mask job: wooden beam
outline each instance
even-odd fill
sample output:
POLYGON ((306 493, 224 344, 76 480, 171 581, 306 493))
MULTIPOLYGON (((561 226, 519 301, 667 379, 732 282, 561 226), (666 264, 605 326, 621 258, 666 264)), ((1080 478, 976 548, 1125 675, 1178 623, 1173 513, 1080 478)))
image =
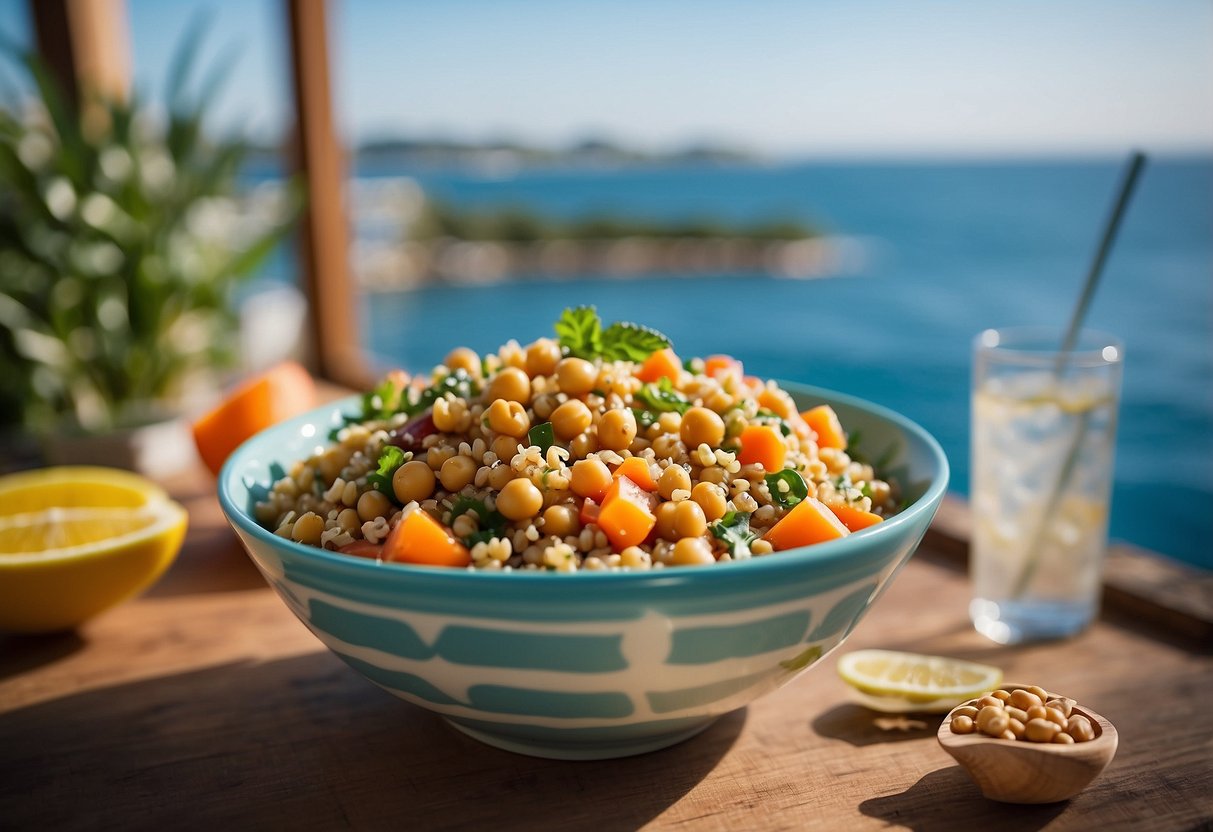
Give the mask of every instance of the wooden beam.
POLYGON ((328 36, 325 0, 286 0, 289 19, 292 73, 296 111, 295 163, 307 186, 307 199, 302 219, 300 239, 305 288, 309 301, 314 369, 320 376, 356 387, 365 386, 367 374, 358 337, 354 306, 355 290, 350 278, 343 150, 334 129, 328 55, 328 36))
POLYGON ((39 53, 73 104, 79 107, 84 89, 107 96, 123 98, 130 92, 130 49, 125 0, 27 0, 34 25, 39 53))

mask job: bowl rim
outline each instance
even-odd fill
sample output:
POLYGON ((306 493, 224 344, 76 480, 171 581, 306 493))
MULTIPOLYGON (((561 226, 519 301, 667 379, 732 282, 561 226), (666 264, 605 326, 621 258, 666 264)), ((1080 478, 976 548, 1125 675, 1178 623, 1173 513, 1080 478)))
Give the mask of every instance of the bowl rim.
POLYGON ((221 469, 216 485, 219 502, 228 521, 246 534, 276 549, 285 548, 297 557, 346 572, 383 579, 386 575, 413 576, 426 581, 482 586, 501 581, 531 585, 558 585, 583 588, 588 584, 607 586, 646 584, 665 584, 682 581, 693 575, 697 581, 735 580, 744 574, 756 578, 761 574, 808 565, 833 565, 845 568, 854 553, 854 537, 867 542, 896 537, 903 527, 909 526, 942 500, 950 478, 950 465, 939 442, 916 422, 895 411, 859 397, 808 384, 775 380, 783 390, 800 396, 813 397, 861 410, 888 422, 924 444, 939 471, 921 496, 899 513, 877 525, 843 538, 780 552, 778 557, 763 556, 737 561, 655 570, 610 572, 581 570, 568 574, 543 570, 512 570, 508 572, 415 565, 358 558, 288 540, 261 526, 231 495, 228 484, 239 480, 238 469, 270 435, 292 432, 302 425, 329 420, 335 411, 349 408, 359 400, 359 393, 334 401, 271 427, 249 438, 230 454, 221 469))

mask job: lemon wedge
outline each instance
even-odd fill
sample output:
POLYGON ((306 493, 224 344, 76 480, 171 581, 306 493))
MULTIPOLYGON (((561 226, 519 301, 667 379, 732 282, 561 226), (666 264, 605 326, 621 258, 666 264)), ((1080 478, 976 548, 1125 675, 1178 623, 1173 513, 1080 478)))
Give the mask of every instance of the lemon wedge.
POLYGON ((187 512, 153 483, 133 473, 100 467, 72 466, 43 469, 0 477, 0 630, 31 633, 68 629, 148 587, 172 562, 183 540, 187 522, 187 512))
POLYGON ((874 649, 851 652, 839 658, 838 673, 856 692, 855 701, 876 710, 892 712, 946 712, 959 703, 997 687, 1002 680, 1002 671, 997 667, 944 657, 874 649))

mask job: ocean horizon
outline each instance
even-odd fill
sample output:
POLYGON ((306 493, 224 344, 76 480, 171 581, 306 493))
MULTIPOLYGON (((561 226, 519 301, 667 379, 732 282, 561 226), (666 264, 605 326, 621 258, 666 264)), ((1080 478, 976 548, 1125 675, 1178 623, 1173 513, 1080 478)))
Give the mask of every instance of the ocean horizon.
MULTIPOLYGON (((969 395, 972 339, 985 328, 1025 324, 1065 327, 1120 178, 1122 159, 838 160, 769 164, 649 166, 579 169, 555 167, 486 172, 374 164, 355 169, 358 180, 410 177, 429 195, 462 207, 519 206, 560 219, 605 212, 648 220, 712 217, 739 223, 786 217, 862 243, 863 261, 856 273, 805 280, 722 273, 680 277, 658 273, 627 279, 592 274, 566 280, 524 274, 486 287, 428 284, 412 290, 365 293, 361 307, 363 345, 381 364, 426 370, 459 343, 484 352, 514 337, 523 343, 550 333, 552 323, 564 307, 592 302, 607 320, 631 320, 663 330, 683 355, 733 354, 754 374, 811 384, 863 397, 908 415, 940 439, 952 465, 951 491, 968 493, 969 395)), ((1121 337, 1126 355, 1109 536, 1206 568, 1213 564, 1213 350, 1213 155, 1153 159, 1143 174, 1085 324, 1121 337)))

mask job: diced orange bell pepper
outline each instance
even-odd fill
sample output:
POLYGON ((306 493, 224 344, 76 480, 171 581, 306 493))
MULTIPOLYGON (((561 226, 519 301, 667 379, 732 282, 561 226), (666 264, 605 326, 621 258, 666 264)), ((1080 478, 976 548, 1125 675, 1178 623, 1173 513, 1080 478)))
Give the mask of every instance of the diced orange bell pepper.
POLYGON ((462 567, 472 563, 468 549, 459 542, 450 531, 423 511, 418 509, 411 512, 392 529, 383 545, 383 560, 425 565, 456 567, 462 567))
POLYGON ((743 465, 761 463, 766 471, 773 473, 782 470, 785 464, 787 449, 782 436, 776 428, 768 425, 748 425, 742 432, 740 436, 741 447, 737 459, 743 465))
POLYGON ((795 404, 788 393, 780 389, 773 389, 765 386, 758 395, 757 399, 760 407, 770 411, 783 419, 789 419, 796 414, 795 404))
POLYGON ((657 490, 657 483, 653 480, 648 462, 641 457, 630 457, 618 466, 613 473, 614 478, 625 476, 647 491, 652 492, 657 490))
POLYGON ((733 380, 732 389, 738 389, 746 383, 742 363, 733 357, 726 355, 712 355, 704 359, 704 375, 718 380, 724 383, 728 378, 733 380))
POLYGON ((834 515, 852 532, 856 532, 882 522, 884 518, 877 514, 859 509, 844 503, 840 502, 826 505, 834 515))
POLYGON ((818 447, 846 450, 847 446, 847 439, 846 434, 836 413, 829 405, 823 404, 804 412, 800 415, 816 434, 818 447))
POLYGON ((681 360, 671 348, 666 348, 652 353, 635 373, 635 376, 645 383, 651 383, 665 377, 676 383, 683 369, 681 360))
POLYGON ((795 506, 763 536, 775 550, 780 551, 814 544, 847 536, 850 532, 828 507, 813 497, 807 497, 795 506))
POLYGON ((656 524, 655 508, 658 498, 642 488, 626 476, 621 476, 615 480, 604 499, 596 522, 607 536, 615 552, 620 552, 626 547, 642 543, 656 524))

